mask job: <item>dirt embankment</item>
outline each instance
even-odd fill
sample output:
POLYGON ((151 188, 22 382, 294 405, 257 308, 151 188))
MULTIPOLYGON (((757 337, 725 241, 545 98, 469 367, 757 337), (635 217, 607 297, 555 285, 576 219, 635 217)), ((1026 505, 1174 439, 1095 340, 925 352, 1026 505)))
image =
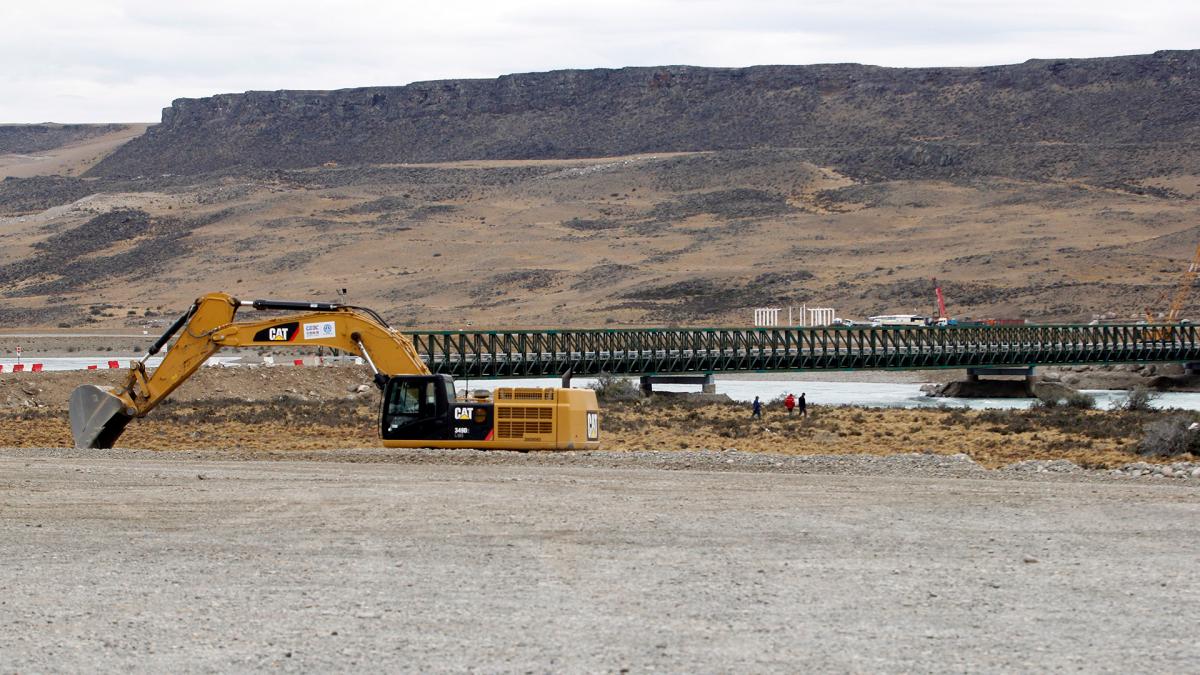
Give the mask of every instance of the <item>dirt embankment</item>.
POLYGON ((1127 364, 1046 368, 1042 374, 1041 381, 1059 383, 1077 389, 1132 389, 1140 387, 1161 391, 1200 391, 1200 377, 1187 374, 1181 364, 1169 363, 1165 364, 1127 364))
MULTIPOLYGON (((234 402, 262 402, 284 397, 297 402, 310 400, 331 401, 363 395, 356 391, 359 385, 372 383, 370 371, 366 367, 347 366, 304 368, 290 366, 274 368, 238 368, 204 367, 172 394, 166 405, 197 402, 229 401, 234 402)), ((123 370, 92 371, 0 373, 0 411, 37 409, 66 412, 71 390, 82 384, 118 386, 127 371, 123 370)))
MULTIPOLYGON (((616 451, 730 451, 792 455, 821 455, 923 453, 949 455, 963 453, 990 469, 1026 460, 1068 460, 1085 467, 1110 468, 1141 460, 1136 448, 1148 425, 1184 413, 1103 411, 1057 408, 1020 411, 941 409, 884 409, 813 406, 808 417, 788 416, 778 405, 768 404, 763 420, 751 420, 747 405, 730 402, 697 401, 685 396, 662 396, 651 399, 603 405, 602 429, 604 449, 616 451)), ((123 447, 162 450, 226 449, 239 454, 259 452, 276 453, 378 446, 378 395, 373 386, 360 391, 370 378, 365 368, 204 369, 150 415, 131 424, 118 444, 123 447)), ((0 447, 63 447, 72 444, 66 406, 70 391, 80 383, 116 384, 117 373, 6 374, 0 378, 0 447)), ((1192 461, 1191 455, 1161 461, 1192 461)))

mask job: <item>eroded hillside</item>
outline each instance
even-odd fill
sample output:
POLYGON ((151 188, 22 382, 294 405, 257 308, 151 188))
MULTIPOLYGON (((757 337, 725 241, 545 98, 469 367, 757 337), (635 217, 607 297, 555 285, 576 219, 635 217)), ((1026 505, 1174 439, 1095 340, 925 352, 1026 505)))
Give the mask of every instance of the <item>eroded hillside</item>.
POLYGON ((0 179, 53 175, 80 175, 126 142, 143 134, 149 125, 145 124, 47 124, 0 124, 0 179))
POLYGON ((954 315, 1019 315, 1058 320, 1088 319, 1096 311, 1138 312, 1174 283, 1200 237, 1196 175, 1131 180, 1119 187, 1069 180, 1025 180, 997 177, 950 180, 858 180, 808 162, 804 150, 751 150, 579 160, 462 162, 433 165, 378 165, 127 179, 40 178, 0 184, 0 290, 4 325, 141 325, 181 310, 195 295, 220 288, 245 297, 333 298, 335 288, 348 287, 353 301, 376 308, 401 325, 441 328, 477 326, 595 326, 641 324, 745 324, 754 305, 833 305, 845 316, 930 310, 933 300, 930 276, 942 280, 954 315))
POLYGON ((856 65, 768 66, 740 69, 673 67, 540 73, 327 92, 252 92, 176 101, 149 131, 129 142, 130 128, 107 149, 81 146, 85 162, 0 181, 0 324, 7 326, 153 326, 203 292, 220 289, 246 297, 332 298, 339 287, 403 325, 436 328, 476 327, 746 324, 754 306, 833 306, 845 317, 933 310, 932 276, 941 280, 954 316, 1018 316, 1051 321, 1089 320, 1094 313, 1136 318, 1174 288, 1200 240, 1200 50, 1112 58, 1042 61, 983 68, 890 69, 856 65))

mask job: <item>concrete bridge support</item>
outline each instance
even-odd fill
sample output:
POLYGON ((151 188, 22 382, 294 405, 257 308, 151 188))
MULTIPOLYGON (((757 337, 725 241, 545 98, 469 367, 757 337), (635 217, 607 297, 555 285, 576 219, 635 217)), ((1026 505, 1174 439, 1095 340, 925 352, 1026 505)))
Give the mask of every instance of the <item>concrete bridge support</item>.
POLYGON ((981 376, 1021 376, 1025 377, 1027 382, 1031 384, 1035 378, 1033 366, 1026 366, 1022 367, 993 367, 971 368, 967 368, 967 381, 972 382, 978 382, 981 376))
POLYGON ((640 379, 641 391, 648 396, 653 394, 653 384, 688 384, 701 386, 702 392, 707 394, 716 393, 714 374, 710 374, 686 375, 643 375, 640 379))

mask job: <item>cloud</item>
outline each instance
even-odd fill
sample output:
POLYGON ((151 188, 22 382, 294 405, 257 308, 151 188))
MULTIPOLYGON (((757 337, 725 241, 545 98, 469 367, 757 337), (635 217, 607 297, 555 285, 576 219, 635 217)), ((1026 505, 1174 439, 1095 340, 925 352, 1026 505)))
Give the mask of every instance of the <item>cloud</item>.
POLYGON ((327 89, 557 69, 677 64, 735 66, 760 64, 854 62, 896 66, 951 66, 1011 63, 1033 58, 1104 56, 1191 47, 1200 26, 1200 5, 1154 0, 1136 3, 1011 0, 1007 3, 937 0, 918 2, 841 2, 789 0, 611 0, 600 2, 533 0, 479 1, 451 0, 423 4, 358 0, 220 0, 168 2, 141 0, 64 0, 53 3, 9 2, 0 8, 0 121, 152 121, 173 98, 258 89, 327 89))

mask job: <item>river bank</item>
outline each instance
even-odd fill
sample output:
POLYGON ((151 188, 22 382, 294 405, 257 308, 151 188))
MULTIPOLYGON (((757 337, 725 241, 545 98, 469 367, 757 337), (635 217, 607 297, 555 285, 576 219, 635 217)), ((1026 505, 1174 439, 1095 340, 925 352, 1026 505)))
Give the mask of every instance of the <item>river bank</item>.
MULTIPOLYGON (((1200 414, 1183 412, 1084 410, 1064 407, 1021 410, 974 410, 958 408, 872 408, 814 405, 807 416, 788 415, 779 403, 767 403, 762 420, 752 419, 747 404, 681 395, 601 404, 601 447, 612 452, 680 451, 706 453, 735 452, 776 455, 892 455, 896 454, 963 455, 989 469, 1030 461, 1068 461, 1085 468, 1113 469, 1144 461, 1166 464, 1197 461, 1191 454, 1147 458, 1139 454, 1139 446, 1156 425, 1167 423, 1184 426, 1200 418, 1200 414)), ((235 458, 264 453, 281 454, 378 446, 378 399, 374 392, 352 393, 345 391, 327 399, 313 390, 250 399, 230 397, 229 387, 219 387, 204 396, 179 396, 129 425, 118 446, 170 452, 216 450, 235 458)), ((0 406, 0 447, 70 447, 70 427, 64 406, 0 406)))

